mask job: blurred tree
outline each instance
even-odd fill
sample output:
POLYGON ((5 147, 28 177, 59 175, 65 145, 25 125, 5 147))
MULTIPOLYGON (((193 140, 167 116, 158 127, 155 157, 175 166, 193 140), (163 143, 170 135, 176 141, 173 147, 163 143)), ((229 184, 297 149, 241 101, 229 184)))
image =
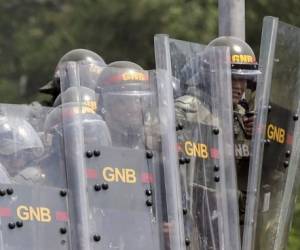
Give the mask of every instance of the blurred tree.
POLYGON ((103 0, 78 0, 72 1, 68 0, 58 1, 42 0, 12 1, 8 3, 3 0, 0 3, 4 7, 0 9, 0 15, 2 20, 0 28, 4 31, 0 37, 0 47, 3 53, 0 62, 0 76, 5 85, 12 85, 11 89, 16 89, 16 94, 9 96, 4 93, 0 93, 1 101, 18 102, 30 101, 37 98, 37 89, 51 78, 56 64, 61 56, 68 51, 75 48, 85 48, 90 49, 98 53, 108 62, 115 60, 132 60, 146 68, 154 68, 153 36, 157 33, 167 33, 174 37, 189 40, 207 42, 216 35, 217 25, 217 6, 214 0, 197 1, 171 0, 138 0, 128 0, 124 1, 116 0, 107 1, 103 0), (22 94, 21 98, 14 99, 22 94))
POLYGON ((288 0, 284 1, 272 0, 253 0, 251 1, 245 1, 246 15, 246 34, 247 40, 250 44, 254 46, 254 51, 258 54, 260 43, 260 37, 262 26, 263 16, 273 16, 278 17, 282 21, 300 27, 300 18, 299 13, 300 5, 300 1, 296 0, 288 0))
MULTIPOLYGON (((1 85, 0 100, 7 102, 22 102, 45 98, 37 95, 37 89, 52 78, 53 71, 60 57, 69 50, 76 48, 85 48, 93 50, 98 53, 108 62, 115 60, 132 60, 146 68, 154 68, 153 37, 155 33, 166 33, 175 38, 206 43, 217 36, 217 0, 111 0, 107 3, 107 0, 12 0, 8 1, 0 0, 0 79, 1 85), (10 94, 4 93, 10 90, 10 94)), ((297 12, 300 8, 300 2, 296 0, 281 1, 271 0, 254 0, 246 2, 246 13, 247 39, 258 53, 259 47, 262 18, 266 15, 279 16, 281 20, 300 26, 300 19, 297 12)))

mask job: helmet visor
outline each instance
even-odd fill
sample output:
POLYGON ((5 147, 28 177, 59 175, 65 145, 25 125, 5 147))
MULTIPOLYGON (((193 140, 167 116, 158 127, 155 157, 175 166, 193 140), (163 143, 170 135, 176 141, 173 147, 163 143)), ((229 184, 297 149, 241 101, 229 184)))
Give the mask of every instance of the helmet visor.
POLYGON ((256 82, 257 78, 257 76, 261 74, 261 71, 259 70, 240 69, 232 69, 232 77, 235 79, 244 79, 254 81, 256 82))
POLYGON ((110 117, 111 122, 118 123, 122 124, 123 126, 127 125, 134 126, 142 126, 146 115, 152 112, 151 108, 153 105, 153 95, 148 91, 124 91, 117 93, 108 93, 104 96, 103 101, 103 109, 106 117, 110 117))

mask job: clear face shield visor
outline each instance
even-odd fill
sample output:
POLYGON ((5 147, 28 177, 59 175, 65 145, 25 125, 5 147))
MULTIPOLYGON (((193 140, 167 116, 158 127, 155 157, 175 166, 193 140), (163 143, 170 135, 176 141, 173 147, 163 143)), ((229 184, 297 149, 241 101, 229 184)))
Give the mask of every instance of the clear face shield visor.
POLYGON ((235 79, 244 79, 248 81, 250 81, 257 82, 257 78, 261 73, 261 71, 259 70, 241 69, 232 69, 232 78, 235 79))
POLYGON ((114 92, 106 93, 103 97, 103 105, 104 113, 105 117, 109 117, 114 121, 125 125, 125 124, 129 125, 130 124, 135 126, 140 125, 142 126, 147 118, 151 112, 151 107, 155 106, 151 103, 154 103, 153 96, 150 91, 124 91, 120 92, 114 92))

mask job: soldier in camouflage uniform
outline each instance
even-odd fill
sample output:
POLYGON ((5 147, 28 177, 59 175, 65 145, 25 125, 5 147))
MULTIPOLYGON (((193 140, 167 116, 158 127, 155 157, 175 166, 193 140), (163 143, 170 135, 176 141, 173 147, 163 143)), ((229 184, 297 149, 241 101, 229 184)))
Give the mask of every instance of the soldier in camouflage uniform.
POLYGON ((243 225, 244 221, 247 185, 249 168, 250 146, 254 121, 254 110, 253 101, 255 93, 254 91, 256 83, 256 76, 261 73, 258 69, 258 64, 254 53, 248 44, 238 38, 232 37, 219 37, 212 41, 208 46, 228 46, 230 49, 231 59, 232 81, 233 116, 234 118, 233 128, 235 145, 234 144, 237 171, 239 194, 240 224, 243 225), (251 97, 252 100, 242 99, 245 97, 251 97))
MULTIPOLYGON (((259 74, 258 67, 253 51, 245 42, 233 37, 221 37, 212 41, 209 46, 230 46, 232 69, 232 88, 233 110, 233 128, 235 145, 234 146, 237 170, 239 194, 240 220, 241 225, 243 225, 245 210, 246 194, 250 152, 250 143, 254 119, 254 107, 248 101, 244 99, 247 85, 253 89, 256 82, 256 76, 259 74), (242 61, 244 58, 245 62, 242 61)), ((209 94, 209 78, 205 75, 210 71, 207 64, 198 61, 197 64, 201 68, 202 75, 186 77, 183 79, 186 87, 183 96, 177 98, 175 102, 176 117, 177 123, 177 128, 186 127, 188 123, 197 123, 212 126, 217 123, 217 119, 211 112, 211 107, 209 102, 205 96, 209 94)), ((187 130, 177 130, 178 141, 185 141, 184 137, 191 138, 187 130)), ((188 203, 187 199, 188 195, 188 185, 182 177, 183 197, 183 202, 188 203)), ((181 74, 186 75, 187 71, 181 74)), ((187 173, 182 173, 183 177, 187 173)))

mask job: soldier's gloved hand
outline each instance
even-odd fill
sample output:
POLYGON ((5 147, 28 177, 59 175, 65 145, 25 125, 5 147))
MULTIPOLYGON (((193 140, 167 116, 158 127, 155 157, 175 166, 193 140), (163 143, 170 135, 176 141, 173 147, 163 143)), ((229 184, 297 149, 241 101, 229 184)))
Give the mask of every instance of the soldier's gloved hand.
POLYGON ((251 138, 252 136, 252 131, 253 129, 255 116, 251 116, 249 117, 245 116, 243 117, 243 121, 245 129, 245 130, 247 137, 251 138))

